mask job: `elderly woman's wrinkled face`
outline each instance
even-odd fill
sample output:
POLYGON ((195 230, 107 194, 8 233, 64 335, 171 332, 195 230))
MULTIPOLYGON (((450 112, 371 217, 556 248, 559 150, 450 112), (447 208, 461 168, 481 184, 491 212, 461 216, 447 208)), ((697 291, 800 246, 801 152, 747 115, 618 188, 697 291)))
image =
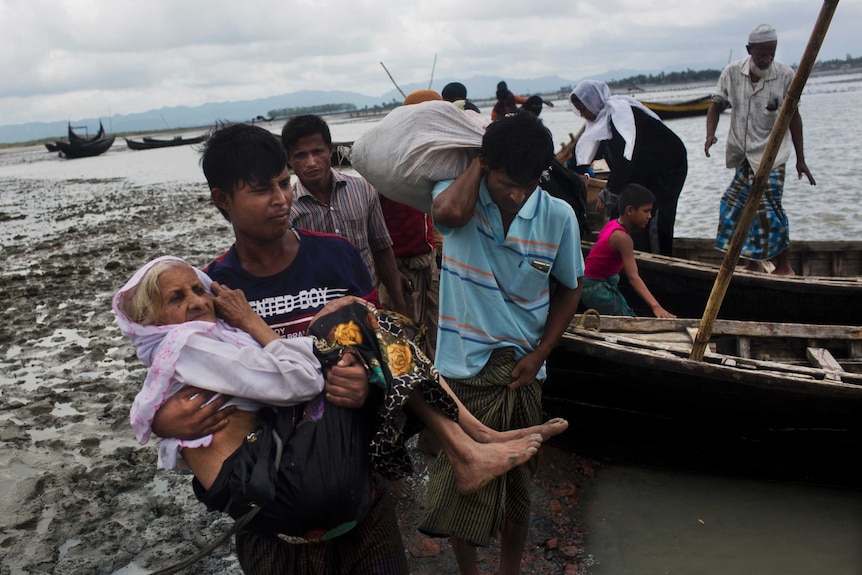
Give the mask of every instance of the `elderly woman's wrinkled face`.
POLYGON ((156 325, 170 325, 184 323, 190 321, 204 321, 214 323, 216 319, 213 298, 206 290, 194 269, 186 265, 179 265, 168 268, 159 275, 158 280, 160 299, 158 303, 156 325))
POLYGON ((580 115, 584 118, 589 121, 595 121, 596 115, 591 112, 579 99, 574 96, 572 96, 571 100, 573 105, 578 111, 580 115))

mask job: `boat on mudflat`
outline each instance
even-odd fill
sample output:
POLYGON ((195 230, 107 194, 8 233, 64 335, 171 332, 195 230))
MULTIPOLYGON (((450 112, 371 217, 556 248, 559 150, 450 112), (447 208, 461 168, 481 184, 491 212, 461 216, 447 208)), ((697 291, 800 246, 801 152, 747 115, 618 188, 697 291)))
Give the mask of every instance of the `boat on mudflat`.
MULTIPOLYGON (((844 275, 808 275, 786 276, 746 271, 738 267, 729 284, 718 313, 718 318, 751 321, 827 324, 862 325, 862 242, 792 242, 791 261, 797 261, 798 270, 844 275)), ((682 318, 702 318, 719 270, 719 264, 635 251, 639 274, 655 298, 669 311, 682 318)), ((652 314, 622 274, 620 280, 620 289, 635 312, 647 318, 652 314)), ((582 247, 587 254, 593 242, 582 241, 582 247)), ((677 244, 684 245, 690 240, 676 239, 674 243, 675 254, 677 244)), ((720 258, 724 254, 712 249, 720 258)))
POLYGON ((68 136, 68 144, 75 145, 95 142, 105 138, 105 130, 100 119, 99 130, 95 136, 81 136, 76 133, 69 122, 67 130, 68 136))
POLYGON ((622 441, 635 441, 633 434, 660 434, 656 450, 669 457, 685 458, 713 443, 707 458, 716 463, 719 439, 723 447, 720 456, 741 460, 745 450, 757 455, 745 464, 764 465, 764 458, 780 455, 778 464, 795 473, 820 473, 832 466, 848 482, 847 468, 859 478, 858 466, 843 463, 862 443, 862 326, 801 324, 716 320, 704 359, 696 360, 689 357, 700 319, 623 318, 588 313, 576 316, 548 359, 548 377, 543 390, 543 406, 548 415, 566 417, 583 433, 616 435, 622 441))
POLYGON ((55 142, 60 154, 70 159, 96 156, 101 154, 108 150, 114 143, 115 136, 111 135, 97 140, 74 144, 66 142, 60 141, 55 142))
POLYGON ((179 135, 169 139, 160 139, 149 137, 145 137, 140 140, 136 140, 129 138, 124 138, 129 149, 136 150, 145 150, 195 144, 203 142, 207 139, 207 134, 186 138, 179 135))

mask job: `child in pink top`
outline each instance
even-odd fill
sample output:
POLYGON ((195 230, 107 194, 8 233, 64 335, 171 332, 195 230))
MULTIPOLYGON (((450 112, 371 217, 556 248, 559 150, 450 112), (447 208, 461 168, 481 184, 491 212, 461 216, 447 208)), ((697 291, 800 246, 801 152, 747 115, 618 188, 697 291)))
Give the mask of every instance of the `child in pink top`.
POLYGON ((649 306, 656 317, 663 318, 672 318, 677 317, 664 309, 652 295, 639 275, 630 231, 636 229, 644 229, 652 218, 652 209, 655 198, 651 191, 645 187, 637 184, 628 184, 621 191, 618 204, 620 217, 607 223, 600 232, 597 241, 585 261, 584 285, 581 298, 584 305, 606 315, 636 316, 618 287, 620 270, 624 271, 632 287, 649 306))

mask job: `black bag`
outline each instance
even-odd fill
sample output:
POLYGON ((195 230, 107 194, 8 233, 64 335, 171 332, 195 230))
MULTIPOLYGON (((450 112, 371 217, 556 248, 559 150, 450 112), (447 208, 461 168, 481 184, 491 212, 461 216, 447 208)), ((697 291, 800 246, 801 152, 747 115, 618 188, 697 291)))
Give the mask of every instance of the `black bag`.
POLYGON ((539 185, 551 195, 567 202, 573 209, 578 221, 581 238, 587 238, 591 232, 587 223, 586 210, 586 204, 587 190, 583 178, 576 172, 566 167, 554 157, 551 167, 547 173, 547 179, 544 175, 539 185))
POLYGON ((206 491, 196 479, 193 483, 196 496, 211 510, 225 511, 238 520, 256 506, 262 508, 245 529, 260 534, 276 533, 311 541, 331 539, 349 530, 364 517, 371 505, 372 483, 368 449, 370 430, 366 411, 341 408, 328 403, 322 394, 304 405, 292 407, 265 408, 258 412, 260 425, 224 463, 215 483, 206 491))

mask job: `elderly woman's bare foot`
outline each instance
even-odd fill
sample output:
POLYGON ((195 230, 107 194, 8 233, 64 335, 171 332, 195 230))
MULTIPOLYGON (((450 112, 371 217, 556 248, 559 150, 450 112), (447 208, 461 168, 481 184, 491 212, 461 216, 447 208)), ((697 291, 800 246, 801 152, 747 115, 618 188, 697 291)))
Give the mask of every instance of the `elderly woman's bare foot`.
POLYGON ((484 426, 480 428, 468 430, 468 434, 476 441, 480 443, 491 443, 506 442, 515 439, 519 439, 536 434, 540 435, 543 442, 565 431, 568 427, 568 422, 562 418, 553 418, 544 423, 539 425, 500 432, 484 426))
POLYGON ((533 434, 525 437, 514 439, 508 441, 482 444, 476 443, 460 446, 458 453, 446 453, 452 468, 456 490, 466 495, 473 493, 494 479, 504 474, 513 468, 526 462, 536 454, 542 442, 541 434, 533 434))

